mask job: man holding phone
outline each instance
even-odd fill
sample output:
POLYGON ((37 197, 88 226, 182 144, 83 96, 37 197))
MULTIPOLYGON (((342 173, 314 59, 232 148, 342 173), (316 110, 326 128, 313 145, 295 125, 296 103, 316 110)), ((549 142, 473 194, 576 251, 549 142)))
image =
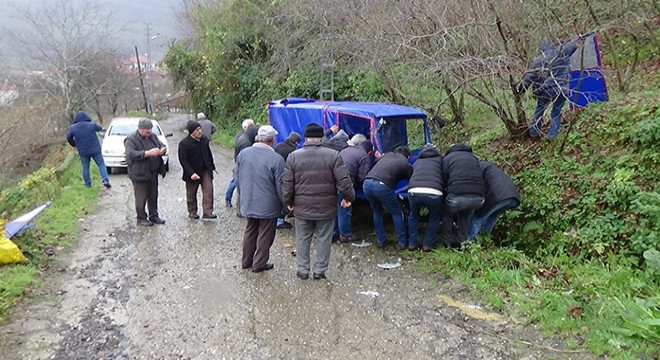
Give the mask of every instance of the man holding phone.
POLYGON ((165 220, 159 217, 158 210, 158 175, 165 177, 165 166, 161 156, 166 154, 167 150, 164 144, 152 132, 153 124, 151 120, 146 118, 140 120, 136 132, 127 136, 124 142, 126 153, 127 165, 129 178, 132 182, 134 190, 135 205, 137 216, 137 225, 144 226, 151 226, 154 224, 165 224, 165 220), (145 209, 145 205, 148 210, 148 215, 145 209))

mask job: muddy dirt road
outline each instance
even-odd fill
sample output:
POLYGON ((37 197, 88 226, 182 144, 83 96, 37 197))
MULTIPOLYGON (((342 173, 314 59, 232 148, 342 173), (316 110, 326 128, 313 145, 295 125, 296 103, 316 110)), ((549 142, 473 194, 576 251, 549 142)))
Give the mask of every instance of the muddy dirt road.
POLYGON ((186 117, 174 116, 162 123, 165 129, 176 134, 169 140, 172 153, 169 173, 160 186, 160 214, 168 223, 147 228, 136 226, 131 185, 125 173, 111 175, 112 189, 102 191, 97 211, 80 221, 82 229, 78 244, 68 252, 59 254, 52 274, 48 274, 48 284, 36 301, 18 307, 10 321, 0 329, 0 359, 402 359, 525 359, 572 358, 564 353, 547 353, 513 339, 536 338, 535 342, 554 346, 545 340, 538 340, 530 329, 523 329, 506 320, 502 323, 476 319, 450 304, 453 298, 467 303, 465 288, 437 274, 429 274, 417 269, 414 259, 399 251, 356 247, 346 244, 334 245, 327 280, 301 280, 295 276, 295 257, 291 256, 294 230, 279 230, 270 254, 275 270, 256 274, 240 268, 243 220, 223 206, 224 188, 230 176, 232 150, 217 147, 213 149, 219 173, 215 179, 217 221, 189 220, 185 207, 184 192, 176 151, 186 117), (392 270, 381 270, 376 264, 396 262, 400 259, 402 266, 392 270))

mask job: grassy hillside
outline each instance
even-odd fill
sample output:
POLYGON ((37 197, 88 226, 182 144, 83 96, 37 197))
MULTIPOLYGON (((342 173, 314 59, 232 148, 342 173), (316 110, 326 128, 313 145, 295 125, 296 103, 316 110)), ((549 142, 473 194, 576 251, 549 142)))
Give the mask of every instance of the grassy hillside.
POLYGON ((492 236, 479 238, 478 244, 461 252, 437 251, 422 261, 428 269, 456 277, 472 287, 474 296, 481 297, 493 308, 505 310, 520 320, 537 324, 549 334, 558 334, 566 339, 570 348, 585 347, 596 354, 616 358, 659 358, 660 354, 660 150, 660 77, 656 71, 649 71, 629 94, 613 94, 610 102, 592 105, 581 111, 566 111, 562 131, 556 141, 532 140, 515 143, 508 140, 503 129, 493 129, 473 138, 472 145, 478 155, 503 167, 519 186, 523 200, 521 206, 501 217, 492 236))

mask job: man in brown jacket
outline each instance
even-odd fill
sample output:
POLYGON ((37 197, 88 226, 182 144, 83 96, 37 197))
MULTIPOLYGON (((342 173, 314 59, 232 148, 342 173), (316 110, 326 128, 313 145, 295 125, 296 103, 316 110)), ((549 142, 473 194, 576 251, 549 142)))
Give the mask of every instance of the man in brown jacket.
POLYGON ((355 198, 355 192, 347 170, 337 152, 324 146, 321 142, 323 135, 322 127, 314 123, 309 123, 305 129, 304 135, 306 140, 302 148, 291 153, 287 159, 284 173, 283 186, 283 197, 288 209, 294 213, 295 221, 297 260, 297 276, 302 279, 308 279, 310 271, 310 251, 312 239, 315 233, 317 237, 316 256, 313 275, 314 279, 325 279, 330 256, 334 221, 337 214, 337 191, 343 195, 342 206, 348 207, 355 198))

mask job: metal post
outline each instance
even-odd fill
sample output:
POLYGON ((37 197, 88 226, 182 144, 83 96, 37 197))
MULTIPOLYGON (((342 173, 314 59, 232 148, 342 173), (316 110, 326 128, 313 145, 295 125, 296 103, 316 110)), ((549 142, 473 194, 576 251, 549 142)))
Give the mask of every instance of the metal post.
POLYGON ((146 23, 147 47, 146 77, 147 81, 148 91, 149 96, 148 99, 148 105, 147 112, 153 114, 153 95, 152 74, 152 70, 151 47, 150 23, 146 23))
POLYGON ((136 45, 135 47, 136 60, 137 62, 138 70, 140 81, 140 87, 142 92, 143 100, 144 98, 145 111, 149 112, 148 111, 148 103, 145 92, 142 74, 141 70, 141 66, 139 56, 138 49, 136 45))

